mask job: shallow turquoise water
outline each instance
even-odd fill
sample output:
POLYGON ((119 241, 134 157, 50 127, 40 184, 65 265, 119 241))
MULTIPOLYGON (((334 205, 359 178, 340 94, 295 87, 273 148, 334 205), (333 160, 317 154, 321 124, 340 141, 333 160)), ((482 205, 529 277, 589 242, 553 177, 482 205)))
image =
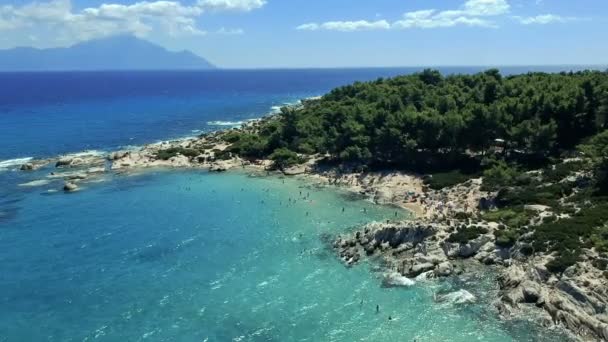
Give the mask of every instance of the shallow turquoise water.
POLYGON ((327 234, 335 235, 363 222, 394 216, 395 209, 377 206, 328 190, 308 188, 296 180, 272 177, 254 178, 239 173, 213 174, 202 172, 159 172, 133 176, 117 176, 112 181, 95 185, 77 193, 43 195, 44 187, 4 198, 3 205, 19 209, 0 221, 0 263, 3 267, 0 282, 0 340, 15 341, 326 341, 515 341, 560 340, 525 324, 500 323, 489 305, 483 303, 461 306, 433 303, 433 292, 466 288, 483 298, 491 283, 491 278, 472 279, 464 282, 421 283, 409 288, 383 288, 378 274, 373 272, 373 263, 346 269, 327 247, 327 234))

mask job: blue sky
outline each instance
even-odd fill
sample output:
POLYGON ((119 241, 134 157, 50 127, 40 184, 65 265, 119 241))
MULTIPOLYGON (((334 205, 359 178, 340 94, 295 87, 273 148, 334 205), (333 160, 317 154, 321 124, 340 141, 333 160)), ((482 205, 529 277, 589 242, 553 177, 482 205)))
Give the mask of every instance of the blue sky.
POLYGON ((387 66, 607 64, 608 0, 305 0, 168 0, 164 1, 104 0, 0 0, 0 49, 21 46, 45 47, 66 46, 79 42, 119 34, 133 34, 175 50, 187 49, 207 58, 218 66, 230 68, 387 66))

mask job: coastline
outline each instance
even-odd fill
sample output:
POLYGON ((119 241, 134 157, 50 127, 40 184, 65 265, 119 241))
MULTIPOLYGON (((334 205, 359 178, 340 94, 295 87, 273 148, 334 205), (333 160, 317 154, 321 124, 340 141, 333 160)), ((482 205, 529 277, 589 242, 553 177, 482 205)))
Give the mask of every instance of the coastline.
MULTIPOLYGON (((312 184, 337 186, 350 192, 364 196, 379 204, 394 205, 414 213, 416 217, 407 221, 369 224, 352 233, 337 237, 333 244, 336 252, 347 266, 352 266, 366 256, 376 256, 383 260, 389 275, 387 281, 400 282, 423 275, 427 277, 445 277, 465 272, 458 264, 462 261, 485 265, 500 266, 497 284, 501 287, 495 305, 504 319, 511 319, 529 312, 538 313, 537 322, 545 326, 561 325, 582 340, 608 339, 608 326, 590 313, 606 303, 607 293, 599 291, 606 284, 590 268, 567 275, 565 279, 557 279, 543 267, 548 256, 544 255, 530 258, 520 255, 516 248, 503 248, 495 245, 497 224, 471 219, 470 216, 479 214, 481 201, 494 195, 480 190, 481 178, 439 190, 432 190, 425 187, 422 176, 395 171, 356 172, 318 166, 322 156, 313 156, 307 163, 279 171, 284 175, 301 177, 312 184), (450 234, 463 225, 467 227, 482 227, 485 231, 467 243, 449 242, 450 234)), ((187 168, 221 172, 232 170, 244 170, 262 174, 271 172, 271 160, 248 161, 237 157, 222 160, 216 157, 229 146, 222 138, 231 129, 192 137, 150 144, 138 148, 108 153, 79 153, 39 160, 29 159, 19 167, 25 172, 53 168, 46 180, 64 180, 63 190, 67 192, 77 191, 90 182, 102 181, 104 176, 110 174, 127 174, 153 168, 187 168), (171 149, 201 151, 199 155, 187 156, 178 152, 166 159, 158 157, 160 152, 171 149)), ((245 124, 237 130, 255 130, 259 122, 273 119, 272 115, 245 124)), ((37 179, 22 186, 45 186, 44 179, 37 179)))

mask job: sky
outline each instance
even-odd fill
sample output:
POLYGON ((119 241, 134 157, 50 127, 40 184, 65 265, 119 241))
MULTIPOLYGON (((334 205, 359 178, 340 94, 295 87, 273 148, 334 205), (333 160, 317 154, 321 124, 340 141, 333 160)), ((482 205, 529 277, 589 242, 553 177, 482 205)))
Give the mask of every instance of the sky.
POLYGON ((132 34, 176 51, 189 50, 224 68, 373 67, 396 66, 459 66, 552 65, 567 64, 608 65, 608 0, 162 0, 0 0, 0 49, 24 46, 43 48, 69 46, 80 42, 116 35, 132 34))

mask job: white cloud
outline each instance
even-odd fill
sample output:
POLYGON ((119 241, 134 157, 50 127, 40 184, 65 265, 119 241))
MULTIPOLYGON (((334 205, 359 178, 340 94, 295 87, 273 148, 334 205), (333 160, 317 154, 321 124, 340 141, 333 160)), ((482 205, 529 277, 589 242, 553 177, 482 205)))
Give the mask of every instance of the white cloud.
POLYGON ((468 0, 459 9, 453 10, 436 11, 432 9, 415 11, 405 13, 402 19, 393 23, 394 27, 403 29, 412 28, 434 28, 451 27, 459 25, 467 26, 496 27, 495 23, 482 17, 489 17, 502 15, 510 12, 510 6, 506 0, 468 0))
POLYGON ((251 11, 262 7, 268 2, 265 0, 198 0, 198 5, 200 8, 212 10, 235 11, 251 11))
POLYGON ((572 17, 565 17, 557 15, 551 14, 545 14, 529 17, 514 16, 513 18, 519 22, 524 25, 541 24, 541 25, 555 23, 563 23, 583 20, 582 18, 572 17))
MULTIPOLYGON (((264 6, 266 0, 200 0, 192 5, 185 5, 178 1, 159 0, 155 1, 141 1, 128 4, 105 3, 97 7, 92 7, 76 10, 72 7, 72 0, 49 0, 44 2, 33 2, 20 6, 8 5, 0 6, 0 32, 11 31, 15 34, 34 35, 45 32, 57 40, 66 43, 70 43, 120 34, 131 34, 141 37, 154 33, 175 36, 187 35, 200 36, 209 33, 197 26, 197 19, 207 11, 250 11, 264 6)), ((240 34, 243 30, 223 30, 221 34, 240 34)))
POLYGON ((215 32, 216 34, 227 35, 240 35, 244 34, 244 30, 239 28, 235 29, 227 29, 223 27, 221 28, 215 32))
POLYGON ((507 0, 467 0, 458 9, 450 10, 438 11, 434 9, 426 9, 415 11, 405 13, 401 19, 391 23, 385 20, 373 21, 360 20, 358 21, 333 21, 322 23, 310 23, 301 25, 295 28, 301 30, 332 30, 346 32, 350 32, 364 30, 376 30, 401 29, 420 28, 427 29, 434 28, 451 27, 459 25, 466 26, 493 27, 497 26, 494 22, 485 18, 507 14, 510 10, 510 6, 507 0))
POLYGON ((304 24, 297 27, 296 29, 301 30, 329 30, 345 32, 349 32, 365 30, 385 30, 390 29, 391 25, 385 20, 371 21, 359 20, 361 21, 334 21, 326 22, 321 24, 313 23, 304 24))
POLYGON ((510 12, 510 6, 506 0, 469 0, 463 5, 464 11, 463 9, 464 14, 474 16, 494 16, 504 14, 510 12))

